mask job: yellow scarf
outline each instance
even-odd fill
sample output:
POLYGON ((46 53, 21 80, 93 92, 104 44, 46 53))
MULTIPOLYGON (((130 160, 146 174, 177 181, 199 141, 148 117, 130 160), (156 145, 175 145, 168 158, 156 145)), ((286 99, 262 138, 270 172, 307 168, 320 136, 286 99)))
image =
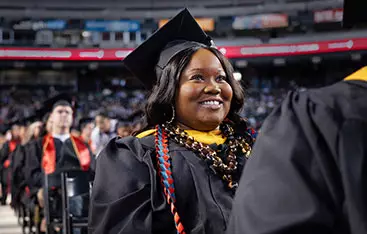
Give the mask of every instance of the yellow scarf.
POLYGON ((354 80, 358 80, 367 81, 367 67, 364 67, 362 68, 350 75, 343 80, 347 81, 354 80))
MULTIPOLYGON (((222 136, 221 131, 219 130, 215 130, 208 132, 204 132, 193 130, 185 130, 186 133, 194 138, 195 140, 205 144, 211 144, 216 143, 217 145, 222 144, 226 141, 226 138, 222 136)), ((148 130, 141 133, 136 136, 138 138, 142 138, 153 134, 157 131, 154 129, 150 129, 152 130, 148 130)))

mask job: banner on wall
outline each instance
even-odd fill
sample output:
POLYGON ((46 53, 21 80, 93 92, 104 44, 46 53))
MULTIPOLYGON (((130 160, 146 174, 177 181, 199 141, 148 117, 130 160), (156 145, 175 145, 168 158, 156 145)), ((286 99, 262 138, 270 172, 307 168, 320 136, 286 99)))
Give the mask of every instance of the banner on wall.
POLYGON ((328 9, 330 10, 315 11, 314 14, 314 22, 317 23, 337 22, 342 22, 343 18, 343 9, 328 9))
POLYGON ((288 15, 284 14, 258 14, 260 15, 244 16, 239 16, 235 17, 232 25, 233 29, 237 30, 256 29, 277 28, 288 27, 289 24, 288 19, 288 15))
POLYGON ((85 22, 85 28, 83 28, 87 31, 108 32, 135 32, 140 31, 140 24, 138 21, 126 20, 88 20, 86 21, 85 22))
POLYGON ((14 30, 31 30, 36 31, 44 29, 51 30, 62 30, 66 28, 66 21, 64 20, 56 20, 36 21, 26 20, 24 21, 20 21, 14 24, 13 27, 14 30))
MULTIPOLYGON (((204 31, 214 31, 215 27, 215 22, 213 18, 195 18, 196 21, 204 31)), ((170 20, 168 19, 163 19, 159 21, 159 28, 160 28, 164 25, 170 20)))
MULTIPOLYGON (((247 58, 279 56, 291 56, 326 53, 343 52, 363 50, 367 50, 367 38, 352 38, 352 39, 325 41, 320 41, 300 43, 284 44, 272 44, 248 46, 221 46, 217 49, 222 52, 227 58, 247 58)), ((133 49, 73 49, 69 48, 63 49, 39 48, 18 48, 10 47, 8 48, 0 48, 0 60, 43 60, 78 61, 120 61, 133 51, 133 49)))

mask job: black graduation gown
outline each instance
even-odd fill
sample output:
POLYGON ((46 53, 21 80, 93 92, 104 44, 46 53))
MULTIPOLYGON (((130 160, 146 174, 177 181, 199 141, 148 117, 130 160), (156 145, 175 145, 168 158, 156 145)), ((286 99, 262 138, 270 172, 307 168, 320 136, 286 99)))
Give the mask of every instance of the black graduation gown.
POLYGON ((321 234, 363 234, 367 233, 367 82, 359 81, 343 81, 329 87, 302 92, 291 92, 280 107, 276 108, 265 122, 256 141, 252 155, 248 161, 240 182, 234 203, 228 234, 300 234, 304 233, 321 234))
MULTIPOLYGON (((30 189, 31 195, 35 195, 40 188, 44 186, 44 175, 42 167, 42 151, 43 147, 42 145, 43 137, 33 141, 29 145, 27 151, 25 155, 26 159, 26 168, 25 172, 26 178, 26 182, 30 189)), ((54 140, 56 151, 56 171, 70 169, 79 169, 80 165, 79 160, 76 154, 72 143, 70 139, 68 139, 63 142, 56 138, 52 140, 54 140)), ((95 167, 95 159, 89 149, 91 157, 91 163, 89 172, 93 178, 95 167)))
MULTIPOLYGON (((96 175, 92 192, 91 205, 89 219, 89 233, 94 234, 128 234, 132 233, 137 234, 170 234, 177 233, 175 227, 172 215, 165 199, 159 176, 156 170, 156 158, 154 140, 154 136, 150 135, 141 139, 133 137, 112 139, 106 147, 100 154, 97 159, 96 175)), ((176 206, 186 232, 193 234, 219 234, 224 233, 232 205, 233 193, 227 189, 227 185, 209 169, 205 162, 192 152, 170 141, 169 145, 170 155, 172 159, 172 166, 176 198, 176 206)))
POLYGON ((28 145, 23 145, 19 144, 13 153, 12 158, 12 189, 12 202, 14 206, 20 202, 20 198, 25 188, 25 177, 24 173, 25 161, 25 153, 27 146, 28 145))
POLYGON ((8 178, 9 168, 5 168, 3 165, 6 160, 9 159, 10 148, 9 147, 9 141, 7 141, 3 146, 0 151, 0 183, 4 184, 2 185, 7 185, 8 181, 8 178))

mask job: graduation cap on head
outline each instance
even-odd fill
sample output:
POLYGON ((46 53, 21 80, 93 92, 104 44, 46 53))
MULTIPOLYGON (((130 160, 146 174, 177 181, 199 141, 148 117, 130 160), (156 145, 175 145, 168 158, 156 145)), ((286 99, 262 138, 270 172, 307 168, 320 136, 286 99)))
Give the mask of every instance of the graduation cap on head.
POLYGON ((130 126, 132 123, 130 119, 126 118, 120 118, 118 119, 117 128, 118 128, 130 126))
POLYGON ((184 9, 145 41, 126 57, 123 61, 124 66, 137 78, 142 82, 147 89, 151 89, 156 82, 157 78, 170 60, 177 54, 182 51, 195 45, 202 44, 208 46, 212 46, 212 40, 201 28, 187 9, 184 9))
POLYGON ((365 0, 344 0, 343 21, 343 27, 348 28, 350 28, 354 26, 366 25, 367 27, 367 16, 366 12, 367 8, 367 1, 365 0))
POLYGON ((87 124, 92 123, 94 122, 94 118, 91 118, 87 117, 85 118, 81 118, 79 121, 78 126, 78 130, 80 130, 81 131, 87 124))
POLYGON ((0 134, 5 135, 8 130, 9 130, 11 126, 8 125, 10 124, 1 124, 0 127, 0 134))
POLYGON ((5 134, 8 130, 11 130, 13 126, 24 126, 26 125, 24 120, 20 119, 15 119, 17 120, 14 120, 10 122, 4 123, 0 126, 0 130, 1 134, 5 134))
POLYGON ((49 99, 48 99, 42 103, 42 107, 38 110, 36 111, 36 115, 40 117, 41 118, 52 111, 52 110, 58 106, 69 106, 74 109, 76 106, 76 104, 74 100, 72 95, 67 93, 61 93, 49 99))

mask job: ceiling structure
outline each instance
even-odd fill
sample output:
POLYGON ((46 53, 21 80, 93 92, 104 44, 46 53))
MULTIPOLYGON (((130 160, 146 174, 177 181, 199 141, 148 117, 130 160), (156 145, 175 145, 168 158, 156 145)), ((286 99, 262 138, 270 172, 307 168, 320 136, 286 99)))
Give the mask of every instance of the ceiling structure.
POLYGON ((176 14, 178 10, 184 7, 188 7, 195 16, 208 17, 212 17, 234 15, 243 15, 263 13, 284 12, 316 10, 339 7, 343 7, 343 0, 134 0, 56 0, 0 0, 0 16, 8 18, 21 18, 19 17, 33 18, 86 19, 104 18, 105 19, 116 19, 127 18, 131 19, 154 18, 166 18, 176 14))

